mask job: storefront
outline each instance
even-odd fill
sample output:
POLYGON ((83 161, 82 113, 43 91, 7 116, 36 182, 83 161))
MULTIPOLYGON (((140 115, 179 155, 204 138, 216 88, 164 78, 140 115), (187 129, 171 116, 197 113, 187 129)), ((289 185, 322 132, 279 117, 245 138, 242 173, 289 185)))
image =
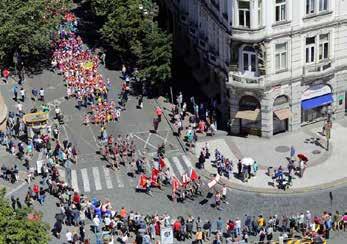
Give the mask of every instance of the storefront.
POLYGON ((333 102, 333 96, 332 91, 330 86, 321 84, 319 85, 312 86, 303 93, 301 101, 302 111, 302 115, 301 119, 302 123, 312 122, 322 120, 327 114, 328 108, 333 102))
POLYGON ((290 118, 292 114, 290 110, 288 97, 284 95, 282 95, 277 97, 274 101, 273 108, 273 133, 274 135, 280 133, 282 133, 288 131, 288 127, 289 119, 290 118))
POLYGON ((244 96, 240 99, 239 106, 239 110, 236 114, 235 118, 240 119, 240 130, 241 134, 249 134, 261 136, 261 122, 260 105, 259 101, 255 97, 247 95, 248 96, 244 96))

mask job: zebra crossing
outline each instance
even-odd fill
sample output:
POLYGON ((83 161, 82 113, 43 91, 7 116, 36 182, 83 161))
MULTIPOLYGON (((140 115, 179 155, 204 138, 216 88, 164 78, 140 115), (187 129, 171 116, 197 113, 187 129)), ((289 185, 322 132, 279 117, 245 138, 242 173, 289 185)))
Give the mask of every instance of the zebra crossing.
MULTIPOLYGON (((109 190, 114 189, 121 189, 126 187, 126 186, 131 188, 135 187, 137 183, 137 179, 133 179, 127 175, 127 169, 121 166, 121 170, 113 170, 106 166, 106 164, 101 164, 100 166, 96 166, 83 168, 79 169, 71 169, 71 179, 67 179, 66 169, 59 167, 58 169, 60 177, 64 182, 68 182, 75 191, 84 193, 100 191, 105 189, 109 190)), ((175 176, 180 179, 182 175, 190 170, 193 166, 193 164, 189 158, 185 155, 181 155, 163 159, 167 167, 169 168, 171 176, 175 176)), ((146 164, 146 170, 147 176, 150 176, 152 167, 155 167, 154 162, 149 162, 151 163, 146 164)))

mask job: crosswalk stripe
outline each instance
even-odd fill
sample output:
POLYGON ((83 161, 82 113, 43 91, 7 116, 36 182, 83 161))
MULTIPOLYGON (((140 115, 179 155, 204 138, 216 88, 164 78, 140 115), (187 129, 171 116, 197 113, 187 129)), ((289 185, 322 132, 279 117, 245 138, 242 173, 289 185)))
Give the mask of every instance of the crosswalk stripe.
POLYGON ((106 185, 107 189, 112 189, 113 187, 112 181, 110 176, 110 172, 109 168, 105 167, 103 167, 105 177, 106 185))
POLYGON ((191 168, 193 168, 191 162, 187 156, 186 155, 182 155, 182 158, 190 171, 191 168))
POLYGON ((171 165, 170 161, 166 158, 164 158, 164 161, 168 168, 169 168, 170 172, 170 174, 171 176, 175 176, 176 178, 174 171, 173 172, 173 167, 171 165))
POLYGON ((183 166, 182 167, 181 163, 177 157, 172 157, 172 159, 174 163, 174 164, 178 170, 180 175, 182 176, 185 172, 183 166))
POLYGON ((84 190, 84 192, 90 192, 90 187, 89 182, 87 169, 86 168, 82 168, 84 169, 81 169, 82 178, 84 190))
POLYGON ((97 191, 102 189, 100 176, 99 169, 98 167, 93 167, 92 169, 93 175, 95 186, 95 188, 97 191))
POLYGON ((115 173, 116 180, 119 188, 124 188, 124 184, 121 179, 120 175, 116 174, 115 173))
POLYGON ((71 179, 72 177, 71 181, 72 189, 73 187, 74 191, 79 192, 78 182, 77 177, 77 172, 76 170, 72 170, 71 173, 71 179))

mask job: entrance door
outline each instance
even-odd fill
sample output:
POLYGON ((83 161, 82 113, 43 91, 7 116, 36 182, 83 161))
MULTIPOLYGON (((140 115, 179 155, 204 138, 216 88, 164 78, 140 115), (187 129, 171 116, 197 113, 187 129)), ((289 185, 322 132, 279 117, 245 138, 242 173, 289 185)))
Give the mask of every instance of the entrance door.
POLYGON ((273 135, 281 133, 288 131, 288 119, 281 120, 277 118, 278 117, 274 114, 272 115, 274 116, 273 123, 273 135))

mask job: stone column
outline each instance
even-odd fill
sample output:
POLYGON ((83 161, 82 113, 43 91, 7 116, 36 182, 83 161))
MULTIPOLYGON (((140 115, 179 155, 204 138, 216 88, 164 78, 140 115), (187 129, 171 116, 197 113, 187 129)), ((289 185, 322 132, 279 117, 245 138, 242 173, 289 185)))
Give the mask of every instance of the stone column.
POLYGON ((273 101, 269 93, 261 99, 261 133, 262 137, 269 138, 273 136, 273 101))
POLYGON ((289 131, 294 132, 292 131, 297 131, 300 129, 301 125, 301 98, 303 90, 303 87, 301 87, 300 82, 296 82, 296 83, 291 84, 291 95, 290 100, 292 115, 290 119, 289 120, 289 131))
POLYGON ((258 16, 257 6, 258 8, 257 3, 259 1, 255 0, 250 0, 250 28, 253 29, 257 28, 258 26, 258 21, 257 14, 258 16))

